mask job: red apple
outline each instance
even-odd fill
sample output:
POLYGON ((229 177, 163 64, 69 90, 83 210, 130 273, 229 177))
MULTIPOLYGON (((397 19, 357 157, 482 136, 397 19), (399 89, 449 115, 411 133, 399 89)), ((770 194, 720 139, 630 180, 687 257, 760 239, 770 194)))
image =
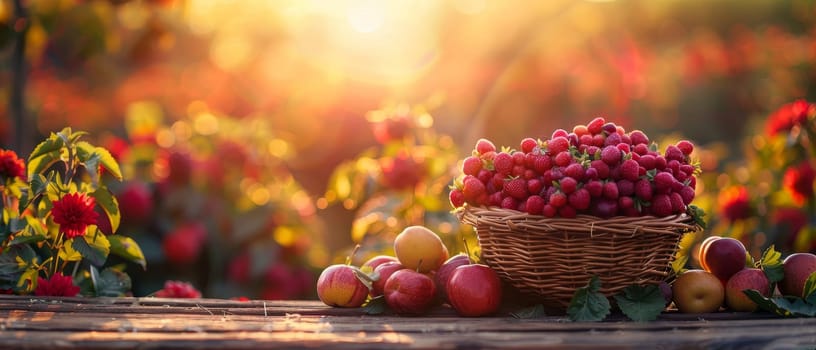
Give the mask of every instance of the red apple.
POLYGON ((679 311, 685 313, 704 313, 717 311, 723 303, 725 296, 725 292, 723 284, 717 277, 707 271, 694 269, 680 274, 674 282, 672 286, 672 293, 674 302, 679 311))
POLYGON ((365 302, 370 290, 368 286, 361 279, 363 274, 357 267, 341 264, 336 264, 330 266, 323 270, 317 281, 317 293, 320 300, 329 306, 344 307, 354 308, 359 307, 365 302))
POLYGON ((438 293, 442 299, 447 300, 447 292, 446 288, 448 281, 452 275, 453 271, 460 266, 470 264, 470 259, 466 253, 460 253, 446 260, 436 273, 435 278, 438 293))
POLYGON ((392 261, 381 264, 374 270, 379 276, 377 280, 372 283, 372 289, 370 294, 373 298, 382 295, 383 295, 386 282, 393 273, 400 270, 404 269, 404 266, 397 261, 392 261))
POLYGON ((754 289, 767 298, 770 294, 770 283, 765 274, 762 270, 755 268, 746 268, 733 275, 728 281, 726 285, 725 295, 726 305, 734 311, 740 311, 751 312, 755 311, 759 307, 742 292, 747 289, 754 289))
POLYGON ((816 255, 809 253, 795 253, 788 256, 783 262, 784 277, 778 285, 780 292, 784 295, 803 297, 805 282, 810 275, 816 271, 816 255))
POLYGON ((708 270, 708 267, 706 266, 704 257, 708 248, 713 241, 722 238, 721 236, 710 236, 704 239, 700 245, 697 256, 697 260, 703 270, 708 270))
POLYGON ((702 265, 705 266, 705 270, 711 273, 721 280, 722 284, 725 285, 730 277, 746 267, 746 256, 747 252, 743 244, 739 240, 728 237, 712 240, 703 252, 702 261, 702 265))
POLYGON ((428 275, 409 269, 403 269, 393 273, 386 282, 384 289, 384 295, 386 303, 390 309, 401 315, 419 315, 425 313, 435 301, 436 289, 434 281, 428 275))
POLYGON ((457 267, 452 274, 446 286, 448 299, 450 303, 460 316, 473 317, 488 315, 496 312, 500 306, 502 295, 502 286, 498 275, 488 266, 481 264, 468 264, 457 267))
POLYGON ((374 271, 378 266, 384 263, 389 262, 398 261, 397 257, 385 255, 378 255, 369 259, 361 265, 361 269, 365 269, 366 267, 370 267, 370 271, 374 271))

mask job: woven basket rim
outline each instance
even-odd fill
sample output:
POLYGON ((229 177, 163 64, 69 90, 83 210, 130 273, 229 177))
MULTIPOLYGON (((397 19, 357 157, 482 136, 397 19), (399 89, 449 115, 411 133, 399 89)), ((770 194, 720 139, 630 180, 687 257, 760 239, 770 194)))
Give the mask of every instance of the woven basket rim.
POLYGON ((573 234, 583 232, 590 235, 603 232, 635 235, 639 233, 660 233, 697 231, 701 229, 693 217, 685 213, 665 217, 645 216, 632 217, 626 216, 617 216, 606 218, 582 214, 573 218, 553 217, 534 215, 516 210, 497 207, 480 207, 467 205, 457 208, 454 212, 461 222, 477 227, 479 221, 503 222, 513 228, 534 233, 545 227, 551 230, 569 231, 573 234))

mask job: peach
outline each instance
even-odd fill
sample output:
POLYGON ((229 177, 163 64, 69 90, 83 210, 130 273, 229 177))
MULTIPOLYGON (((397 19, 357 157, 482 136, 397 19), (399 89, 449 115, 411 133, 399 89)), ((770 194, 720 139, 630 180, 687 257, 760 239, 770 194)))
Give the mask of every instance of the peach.
POLYGON ((395 238, 394 245, 394 249, 396 257, 405 268, 424 273, 437 270, 449 257, 448 250, 437 234, 423 226, 408 226, 395 238))

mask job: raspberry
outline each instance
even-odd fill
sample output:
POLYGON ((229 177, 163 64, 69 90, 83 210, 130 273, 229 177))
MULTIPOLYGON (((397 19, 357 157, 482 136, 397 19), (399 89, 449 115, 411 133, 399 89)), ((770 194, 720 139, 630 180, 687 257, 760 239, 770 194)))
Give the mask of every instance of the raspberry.
POLYGON ((517 209, 518 205, 518 201, 515 198, 508 196, 502 199, 500 206, 505 209, 517 209))
POLYGON ((557 208, 556 208, 549 204, 545 204, 542 210, 542 215, 543 215, 550 218, 554 217, 557 213, 557 208))
POLYGON ((638 145, 642 144, 648 146, 649 142, 649 138, 642 131, 638 130, 634 130, 629 133, 629 136, 633 145, 638 145))
POLYGON ((589 146, 593 144, 593 136, 589 134, 586 134, 579 137, 579 144, 581 145, 585 145, 589 146))
POLYGON ((482 155, 488 152, 495 152, 496 148, 494 144, 490 141, 486 139, 482 138, 477 141, 475 148, 478 154, 482 155))
POLYGON ((608 165, 613 166, 620 162, 622 157, 622 153, 619 149, 614 146, 607 146, 602 149, 601 154, 601 160, 608 165))
POLYGON ((568 139, 565 137, 555 137, 548 142, 548 154, 552 155, 556 155, 562 152, 568 151, 570 145, 568 139))
POLYGON ((646 154, 647 155, 642 155, 638 160, 638 164, 643 167, 648 171, 654 169, 656 164, 656 160, 654 156, 646 154))
POLYGON ((655 159, 655 169, 662 170, 663 170, 666 168, 667 164, 667 159, 662 156, 656 156, 655 159))
POLYGON ((526 201, 520 201, 518 205, 515 209, 516 210, 522 212, 526 212, 526 201))
POLYGON ((588 134, 589 133, 588 128, 587 126, 583 125, 577 125, 573 127, 573 133, 579 137, 581 137, 588 134))
POLYGON ((671 192, 669 196, 672 208, 672 213, 681 213, 685 211, 685 204, 682 197, 679 193, 675 192, 671 192))
POLYGON ((577 147, 579 144, 579 137, 573 133, 570 133, 567 137, 571 146, 577 147))
POLYGON ((621 143, 624 144, 631 146, 632 144, 631 138, 628 134, 622 133, 624 132, 619 131, 619 133, 621 136, 621 143))
POLYGON ((592 214, 599 217, 606 218, 612 217, 617 215, 618 211, 618 201, 611 199, 601 199, 593 203, 591 207, 592 214))
MULTIPOLYGON (((615 146, 625 154, 629 153, 631 152, 631 148, 629 144, 623 143, 619 143, 615 145, 615 146)), ((608 137, 607 141, 609 139, 608 137)))
POLYGON ((503 152, 498 152, 495 156, 493 160, 493 164, 494 170, 498 173, 506 175, 511 173, 514 164, 512 156, 507 153, 503 152))
POLYGON ((682 161, 683 160, 685 156, 683 152, 676 146, 672 145, 671 145, 669 146, 668 146, 665 152, 665 156, 667 160, 671 161, 672 160, 682 161))
POLYGON ((554 158, 555 165, 562 167, 565 167, 569 165, 573 160, 571 155, 568 151, 565 151, 558 153, 554 158))
POLYGON ((493 177, 493 173, 485 169, 481 169, 483 170, 480 170, 476 177, 484 184, 485 184, 489 183, 492 179, 493 177))
POLYGON ((649 153, 649 149, 647 145, 645 144, 637 144, 632 147, 633 152, 641 155, 645 155, 649 153))
POLYGON ((561 137, 566 138, 568 137, 568 133, 566 130, 562 129, 555 129, 551 136, 551 139, 559 138, 561 137))
POLYGON ((528 179, 526 183, 528 192, 531 194, 539 194, 542 190, 544 186, 540 179, 536 178, 532 178, 534 179, 528 179))
POLYGON ((683 154, 687 156, 691 154, 693 152, 694 148, 693 144, 690 141, 686 140, 680 140, 676 145, 682 152, 683 154))
POLYGON ((564 170, 565 176, 571 177, 579 181, 583 180, 585 173, 584 167, 578 163, 572 163, 567 166, 564 170))
POLYGON ((591 180, 585 184, 583 188, 587 190, 591 197, 595 198, 600 197, 603 193, 604 186, 603 182, 602 182, 598 180, 591 180))
POLYGON ((634 183, 631 181, 624 179, 623 179, 616 182, 618 190, 620 196, 630 196, 634 194, 634 183))
POLYGON ((450 191, 449 195, 449 199, 451 204, 454 208, 458 208, 463 206, 465 202, 465 197, 461 189, 455 189, 450 191))
POLYGON ((524 200, 528 195, 526 181, 521 178, 515 178, 508 181, 505 185, 503 190, 505 194, 506 194, 520 200, 524 200))
POLYGON ((587 124, 587 128, 588 132, 594 135, 596 134, 600 134, 603 129, 603 125, 607 123, 603 117, 596 117, 596 118, 591 121, 591 122, 587 124))
POLYGON ((590 202, 590 194, 585 188, 581 188, 576 190, 576 191, 569 195, 568 199, 569 205, 578 210, 584 210, 589 208, 590 202))
POLYGON ((639 198, 644 201, 648 201, 652 199, 653 195, 652 185, 649 180, 645 179, 639 179, 635 184, 635 195, 639 198))
POLYGON ((688 186, 684 186, 679 193, 682 198, 685 205, 689 205, 691 203, 695 196, 695 192, 693 188, 688 186))
POLYGON ((596 169, 592 168, 589 168, 585 170, 585 174, 584 178, 589 179, 598 179, 599 177, 598 172, 596 169))
POLYGON ((542 213, 545 204, 544 200, 541 196, 535 195, 531 195, 533 196, 528 197, 525 206, 526 212, 532 215, 538 215, 542 213))
POLYGON ((635 203, 634 199, 632 197, 624 196, 623 197, 619 197, 618 201, 618 205, 620 210, 625 210, 631 208, 633 208, 635 203))
POLYGON ((676 174, 679 173, 680 166, 680 162, 677 160, 669 160, 667 164, 667 168, 671 170, 672 174, 676 174))
POLYGON ((526 159, 526 155, 522 152, 518 151, 514 151, 511 155, 514 163, 514 165, 525 165, 526 159))
POLYGON ((590 162, 590 167, 596 170, 598 174, 598 178, 601 179, 608 179, 610 174, 610 168, 608 164, 602 160, 594 160, 590 162))
POLYGON ((628 159, 621 164, 620 168, 621 174, 621 178, 632 181, 637 181, 639 177, 639 169, 640 167, 636 160, 628 159))
POLYGON ((503 196, 501 192, 492 192, 488 197, 488 205, 491 206, 501 206, 501 203, 504 197, 503 196))
POLYGON ((574 192, 577 188, 578 182, 574 178, 567 176, 566 176, 559 181, 561 191, 565 193, 566 194, 570 194, 574 192))
POLYGON ((616 134, 618 130, 617 126, 613 123, 611 122, 606 122, 602 127, 603 131, 607 134, 607 136, 614 134, 616 134))
POLYGON ((621 143, 622 139, 620 135, 621 134, 614 133, 610 133, 607 137, 604 142, 605 147, 606 146, 615 146, 621 143))
POLYGON ((492 178, 490 184, 494 192, 498 191, 500 192, 503 188, 507 174, 502 175, 504 174, 495 173, 492 178))
POLYGON ((535 158, 533 166, 533 169, 539 173, 542 174, 548 170, 552 167, 552 162, 549 156, 543 155, 539 155, 535 157, 535 158))
POLYGON ((603 189, 603 197, 605 198, 617 200, 617 199, 620 195, 620 190, 617 183, 613 182, 608 182, 604 184, 603 189))
POLYGON ((695 169, 694 166, 693 166, 689 164, 681 164, 679 168, 680 172, 680 173, 684 173, 686 176, 690 176, 693 175, 695 169))
POLYGON ((664 192, 672 188, 672 184, 675 182, 675 178, 671 174, 667 172, 659 172, 654 176, 653 180, 655 188, 658 192, 664 192))
POLYGON ((566 205, 558 209, 558 213, 560 217, 567 218, 573 218, 577 216, 577 210, 569 205, 566 205))
POLYGON ((515 165, 514 166, 510 174, 511 176, 516 177, 522 177, 527 169, 523 166, 525 165, 517 165, 519 164, 515 165))
POLYGON ((538 146, 538 142, 535 139, 531 138, 525 138, 521 141, 520 145, 522 152, 527 153, 531 153, 538 146))
POLYGON ((526 180, 530 180, 534 178, 538 177, 538 175, 534 170, 530 169, 525 169, 524 173, 523 174, 523 178, 526 180))
POLYGON ((549 204, 554 207, 557 208, 563 207, 567 202, 567 198, 566 196, 563 192, 559 191, 554 192, 549 198, 549 204))
POLYGON ((467 202, 475 205, 477 201, 481 196, 486 194, 486 189, 484 184, 479 179, 474 176, 470 175, 466 175, 463 181, 463 186, 462 191, 467 202))
POLYGON ((658 217, 663 217, 668 216, 672 214, 672 204, 670 199, 668 195, 664 194, 658 194, 653 197, 651 204, 651 210, 652 214, 658 217))
POLYGON ((593 140, 592 145, 598 147, 603 147, 606 137, 603 133, 601 133, 593 136, 593 140))
POLYGON ((479 158, 474 156, 470 156, 465 158, 463 162, 462 170, 464 174, 469 175, 477 175, 482 168, 482 160, 479 158))

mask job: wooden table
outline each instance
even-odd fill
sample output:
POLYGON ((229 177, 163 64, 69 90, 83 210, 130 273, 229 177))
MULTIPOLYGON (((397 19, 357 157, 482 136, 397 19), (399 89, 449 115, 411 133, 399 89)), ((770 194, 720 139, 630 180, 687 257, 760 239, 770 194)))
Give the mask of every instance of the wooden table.
POLYGON ((654 348, 816 349, 816 318, 781 319, 769 314, 738 314, 725 312, 699 315, 664 313, 657 322, 637 323, 618 318, 598 323, 575 323, 558 316, 530 319, 518 319, 507 316, 479 318, 460 318, 446 307, 439 307, 425 317, 402 317, 394 315, 367 315, 360 309, 329 308, 317 301, 237 301, 213 299, 109 298, 55 298, 0 296, 0 348, 186 348, 251 349, 278 347, 295 348, 366 349, 370 348, 463 349, 634 348, 654 348))

